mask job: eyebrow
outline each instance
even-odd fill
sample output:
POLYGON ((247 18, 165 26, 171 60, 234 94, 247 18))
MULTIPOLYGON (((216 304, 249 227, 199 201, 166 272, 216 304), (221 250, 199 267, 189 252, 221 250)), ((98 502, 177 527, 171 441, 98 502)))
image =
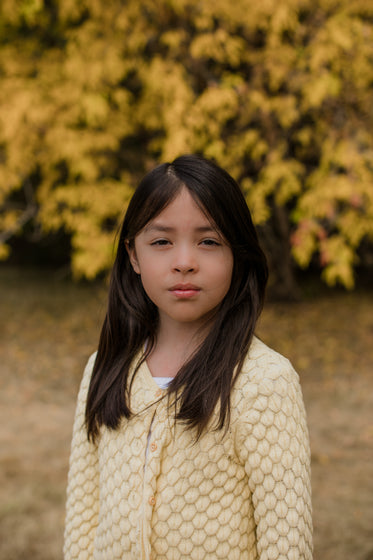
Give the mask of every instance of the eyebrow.
MULTIPOLYGON (((174 227, 161 224, 155 224, 145 227, 144 231, 147 232, 159 232, 168 233, 172 232, 176 230, 174 227)), ((216 230, 211 226, 202 226, 195 228, 195 231, 199 233, 213 232, 216 233, 216 230)))

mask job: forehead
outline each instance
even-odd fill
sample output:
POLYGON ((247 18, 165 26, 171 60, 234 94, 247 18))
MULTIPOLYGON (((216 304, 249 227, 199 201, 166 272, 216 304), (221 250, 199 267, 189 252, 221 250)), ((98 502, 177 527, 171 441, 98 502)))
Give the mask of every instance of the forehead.
POLYGON ((205 209, 197 203, 186 187, 183 187, 171 202, 156 216, 144 227, 144 232, 156 230, 168 231, 172 229, 189 228, 204 231, 216 231, 216 225, 205 209))

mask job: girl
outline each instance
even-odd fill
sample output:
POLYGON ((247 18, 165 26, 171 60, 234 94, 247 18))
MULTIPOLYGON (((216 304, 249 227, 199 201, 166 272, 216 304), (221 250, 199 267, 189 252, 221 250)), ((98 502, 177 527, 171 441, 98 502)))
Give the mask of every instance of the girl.
POLYGON ((295 560, 312 558, 312 536, 310 494, 310 455, 305 414, 298 377, 287 360, 260 342, 253 334, 262 307, 268 270, 245 200, 236 182, 222 169, 198 156, 182 156, 151 171, 141 182, 130 203, 122 227, 109 292, 108 308, 97 352, 88 362, 79 394, 70 461, 64 553, 66 560, 161 559, 295 560))

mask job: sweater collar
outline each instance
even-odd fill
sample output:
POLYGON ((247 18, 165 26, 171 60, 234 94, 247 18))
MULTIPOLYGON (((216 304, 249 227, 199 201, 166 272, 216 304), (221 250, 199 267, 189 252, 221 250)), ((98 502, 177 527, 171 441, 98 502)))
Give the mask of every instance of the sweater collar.
MULTIPOLYGON (((150 371, 145 360, 140 366, 134 376, 131 389, 130 402, 130 407, 133 413, 137 414, 158 401, 167 391, 159 388, 150 371)), ((131 378, 132 378, 135 367, 132 368, 131 378)), ((138 363, 139 355, 134 364, 138 363)))

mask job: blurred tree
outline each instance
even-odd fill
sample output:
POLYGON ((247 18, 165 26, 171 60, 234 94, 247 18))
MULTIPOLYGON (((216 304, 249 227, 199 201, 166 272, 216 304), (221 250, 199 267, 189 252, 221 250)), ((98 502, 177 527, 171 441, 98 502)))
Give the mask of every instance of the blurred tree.
POLYGON ((113 232, 140 175, 161 160, 169 160, 182 153, 197 152, 213 158, 232 173, 242 186, 267 249, 278 290, 288 294, 296 289, 292 272, 293 261, 305 268, 316 259, 328 284, 341 283, 351 289, 360 246, 373 238, 373 107, 373 4, 366 0, 265 0, 261 1, 193 0, 107 0, 3 0, 0 10, 0 155, 1 255, 6 258, 9 239, 30 221, 45 233, 62 229, 71 235, 73 272, 91 279, 111 265, 113 232))

